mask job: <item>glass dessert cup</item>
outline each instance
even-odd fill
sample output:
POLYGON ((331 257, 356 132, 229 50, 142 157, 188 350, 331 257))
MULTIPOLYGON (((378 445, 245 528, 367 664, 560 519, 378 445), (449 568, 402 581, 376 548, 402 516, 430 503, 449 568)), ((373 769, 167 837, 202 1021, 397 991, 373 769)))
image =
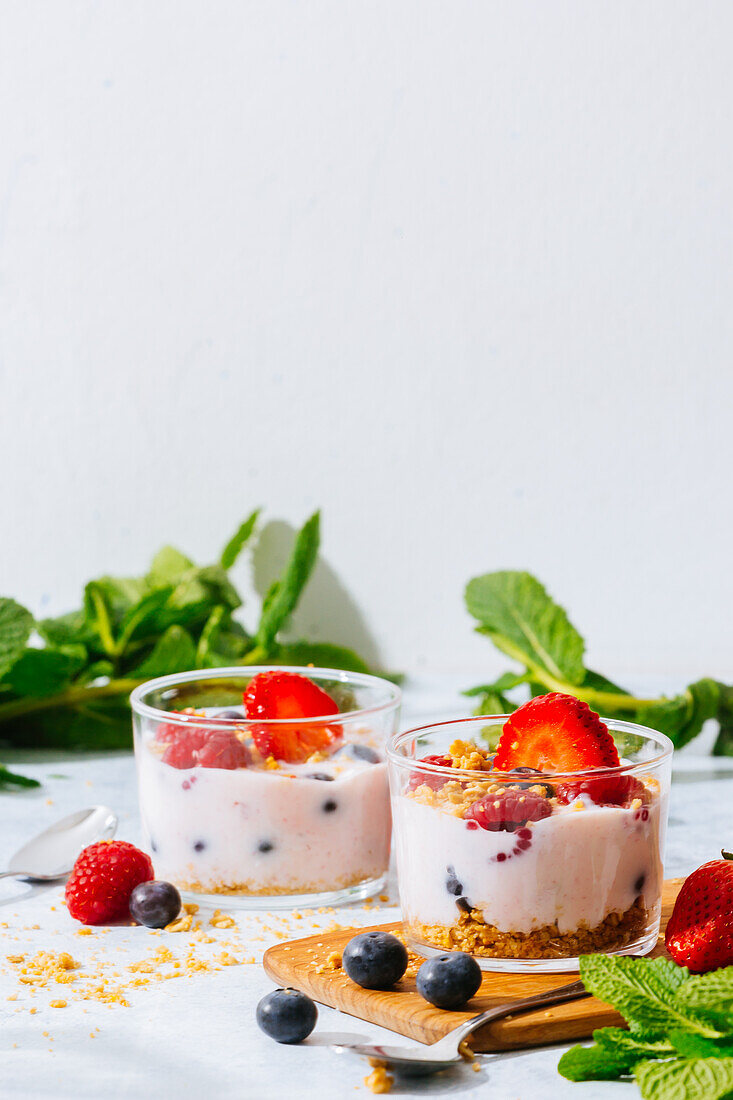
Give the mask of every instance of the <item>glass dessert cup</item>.
POLYGON ((206 900, 231 907, 258 909, 332 905, 365 898, 383 889, 389 864, 391 824, 385 741, 396 729, 401 692, 393 684, 377 677, 327 669, 250 667, 203 670, 157 678, 138 687, 131 695, 140 811, 147 846, 152 855, 157 877, 173 882, 188 900, 206 900), (293 721, 244 718, 243 693, 256 674, 272 671, 298 673, 327 691, 339 706, 339 713, 293 721), (298 764, 260 754, 252 735, 285 736, 294 729, 316 737, 325 730, 332 744, 298 764), (187 744, 207 745, 205 766, 187 752, 187 744))
POLYGON ((393 736, 387 748, 400 898, 409 946, 424 957, 455 950, 471 953, 483 969, 501 971, 560 972, 577 970, 579 956, 586 953, 647 954, 657 943, 661 916, 662 854, 667 820, 672 744, 663 734, 627 722, 604 720, 619 752, 620 766, 573 773, 492 772, 487 741, 494 742, 508 716, 500 715, 438 723, 393 736), (506 798, 523 799, 525 810, 502 822, 506 798), (421 762, 424 756, 450 754, 454 767, 421 762), (535 820, 519 821, 529 804, 540 807, 535 820), (467 810, 482 798, 491 808, 485 813, 467 810), (617 798, 622 804, 604 804, 604 792, 617 798))

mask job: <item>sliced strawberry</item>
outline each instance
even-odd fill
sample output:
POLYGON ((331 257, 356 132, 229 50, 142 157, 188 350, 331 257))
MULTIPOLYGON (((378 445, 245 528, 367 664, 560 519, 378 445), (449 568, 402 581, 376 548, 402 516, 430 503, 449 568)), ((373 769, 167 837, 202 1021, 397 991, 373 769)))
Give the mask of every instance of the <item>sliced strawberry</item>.
POLYGON ((327 750, 342 737, 341 727, 323 722, 299 721, 285 724, 282 720, 320 718, 339 713, 338 706, 330 696, 306 676, 289 672, 271 671, 255 675, 244 694, 245 713, 248 719, 274 720, 281 724, 254 726, 251 734, 258 751, 265 757, 271 756, 290 763, 302 762, 315 752, 327 750))
POLYGON ((209 768, 217 768, 231 770, 242 767, 247 767, 249 760, 249 754, 246 748, 232 732, 224 730, 214 730, 196 754, 198 766, 209 768))
POLYGON ((496 793, 488 794, 470 806, 463 815, 467 821, 474 821, 482 828, 489 831, 514 831, 532 821, 538 821, 551 815, 552 808, 548 799, 529 790, 516 790, 508 788, 496 793))
POLYGON ((559 801, 566 804, 574 801, 582 795, 587 795, 596 805, 605 805, 628 806, 634 799, 639 798, 645 803, 649 801, 647 789, 641 781, 632 776, 601 776, 597 778, 586 779, 558 784, 556 788, 556 794, 559 801))
POLYGON ((708 862, 693 872, 683 884, 666 928, 665 939, 667 951, 678 965, 687 967, 694 973, 706 973, 717 968, 733 965, 733 856, 723 851, 723 859, 708 862))
MULTIPOLYGON (((438 773, 425 772, 412 772, 409 778, 407 789, 409 791, 416 790, 420 785, 425 785, 436 791, 443 787, 447 780, 444 776, 438 773)), ((424 763, 431 764, 443 767, 452 767, 452 757, 449 755, 438 755, 432 754, 422 758, 416 763, 424 763)))
POLYGON ((566 772, 583 771, 598 767, 614 767, 619 765, 618 753, 607 727, 586 703, 566 694, 554 693, 532 699, 512 714, 504 725, 494 761, 495 769, 505 772, 521 766, 529 766, 543 771, 566 772))

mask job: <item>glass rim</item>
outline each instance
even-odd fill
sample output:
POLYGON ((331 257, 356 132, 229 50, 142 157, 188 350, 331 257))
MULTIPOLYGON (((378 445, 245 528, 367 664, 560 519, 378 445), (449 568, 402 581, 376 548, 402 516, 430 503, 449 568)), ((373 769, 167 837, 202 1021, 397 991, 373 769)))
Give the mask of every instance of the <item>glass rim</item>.
MULTIPOLYGON (((391 735, 386 744, 386 755, 389 762, 411 771, 417 770, 450 778, 481 778, 484 782, 489 774, 499 782, 518 783, 517 773, 496 771, 491 772, 445 766, 429 763, 399 753, 396 748, 409 737, 450 726, 460 727, 466 724, 504 723, 510 716, 509 714, 471 716, 431 723, 391 735)), ((570 772, 542 771, 538 782, 574 779, 581 777, 614 777, 657 766, 670 758, 674 751, 674 744, 666 735, 649 727, 625 721, 600 717, 601 721, 610 729, 644 736, 661 747, 662 751, 648 760, 608 767, 578 770, 570 772)), ((526 782, 532 777, 526 776, 521 781, 526 782)))
POLYGON ((338 724, 398 708, 402 698, 401 689, 390 681, 373 675, 319 667, 280 665, 239 665, 177 673, 151 679, 137 686, 130 694, 130 704, 134 713, 158 721, 189 726, 204 725, 208 728, 219 726, 225 729, 243 725, 274 726, 293 725, 295 719, 234 718, 223 718, 163 710, 144 701, 146 696, 156 690, 162 690, 198 681, 229 678, 250 679, 263 672, 279 671, 337 681, 347 686, 388 688, 389 698, 370 706, 329 715, 315 716, 300 720, 300 724, 338 724))

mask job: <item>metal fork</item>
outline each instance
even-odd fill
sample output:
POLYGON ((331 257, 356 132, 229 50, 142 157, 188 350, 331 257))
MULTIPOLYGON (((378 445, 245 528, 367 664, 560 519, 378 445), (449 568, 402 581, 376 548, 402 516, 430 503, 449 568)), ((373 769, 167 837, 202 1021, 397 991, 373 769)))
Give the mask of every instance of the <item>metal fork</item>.
POLYGON ((527 998, 498 1005, 462 1023, 437 1042, 427 1047, 416 1048, 375 1044, 345 1043, 331 1045, 331 1049, 339 1053, 349 1053, 380 1060, 393 1069, 405 1075, 418 1076, 432 1074, 459 1063, 463 1060, 459 1050, 460 1044, 477 1029, 487 1023, 525 1011, 561 1004, 591 996, 580 980, 527 998))

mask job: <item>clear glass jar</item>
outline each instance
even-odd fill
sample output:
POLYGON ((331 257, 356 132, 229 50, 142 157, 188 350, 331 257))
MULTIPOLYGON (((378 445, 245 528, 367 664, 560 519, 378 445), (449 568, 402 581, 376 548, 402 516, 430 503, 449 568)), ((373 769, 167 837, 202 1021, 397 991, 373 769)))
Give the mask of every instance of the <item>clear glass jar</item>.
POLYGON ((384 743, 396 728, 401 692, 391 683, 376 677, 333 670, 279 667, 275 669, 309 677, 339 704, 339 714, 293 721, 245 720, 242 696, 252 678, 270 667, 221 668, 163 677, 141 685, 131 694, 140 809, 144 831, 158 877, 175 883, 184 894, 211 899, 250 908, 332 905, 369 896, 383 888, 389 860, 391 823, 384 743), (268 739, 295 729, 319 743, 325 730, 330 745, 301 763, 288 764, 258 750, 268 739))
POLYGON ((663 878, 662 855, 667 820, 672 742, 663 734, 629 723, 604 719, 618 748, 620 767, 576 773, 502 773, 491 771, 491 760, 482 760, 507 718, 506 714, 438 723, 393 736, 387 748, 402 916, 412 948, 423 956, 455 949, 471 953, 484 969, 508 971, 563 971, 577 969, 579 955, 594 952, 645 954, 655 946, 659 932, 663 878), (423 761, 423 757, 447 754, 452 746, 451 760, 472 764, 465 768, 423 761), (482 755, 471 757, 471 744, 482 747, 482 755))

